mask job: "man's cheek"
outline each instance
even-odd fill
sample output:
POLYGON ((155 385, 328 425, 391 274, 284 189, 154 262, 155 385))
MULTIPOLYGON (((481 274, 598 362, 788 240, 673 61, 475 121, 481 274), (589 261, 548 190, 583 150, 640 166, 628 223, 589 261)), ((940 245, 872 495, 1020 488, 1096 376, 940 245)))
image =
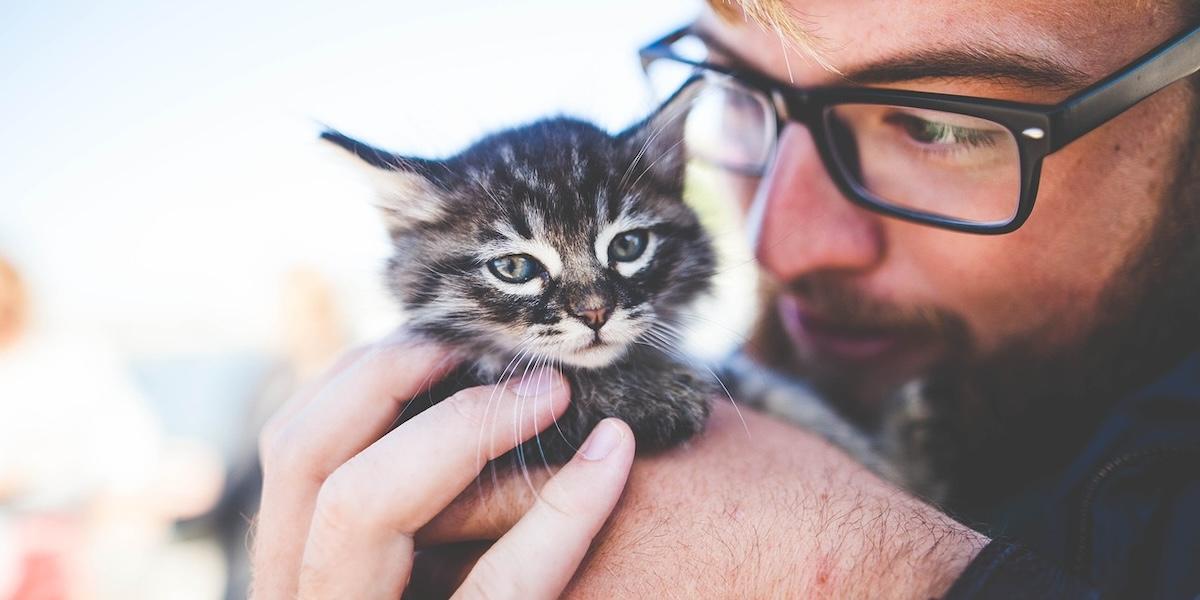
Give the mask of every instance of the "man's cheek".
MULTIPOLYGON (((1067 341, 1072 332, 1084 327, 1083 322, 1095 304, 1098 292, 1089 286, 1079 287, 1062 274, 1027 263, 1014 251, 1001 257, 991 257, 993 268, 947 280, 946 286, 955 286, 955 291, 947 295, 946 301, 952 310, 964 318, 974 352, 986 354, 1019 339, 1037 341, 1039 346, 1055 345, 1067 341)), ((989 260, 988 256, 978 260, 989 260)))
POLYGON ((1045 287, 1037 284, 1037 266, 1025 244, 1018 238, 1020 232, 1003 236, 983 236, 926 228, 925 231, 895 231, 891 241, 891 271, 889 286, 903 291, 905 301, 922 305, 936 306, 960 319, 964 330, 959 332, 974 350, 985 352, 1017 333, 1046 325, 1042 320, 1052 313, 1038 309, 1037 290, 1045 287))

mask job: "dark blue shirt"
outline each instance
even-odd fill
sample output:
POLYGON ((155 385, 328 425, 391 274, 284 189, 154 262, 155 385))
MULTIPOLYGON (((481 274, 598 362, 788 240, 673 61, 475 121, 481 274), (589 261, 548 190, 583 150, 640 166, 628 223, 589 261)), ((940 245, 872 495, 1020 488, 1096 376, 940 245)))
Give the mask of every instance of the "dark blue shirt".
POLYGON ((1200 598, 1200 353, 1189 356, 1167 375, 1115 404, 1082 452, 1060 473, 1018 497, 1004 501, 994 515, 996 530, 984 532, 1001 537, 977 556, 947 595, 951 598, 1086 598, 1117 597, 1144 598, 1200 598))

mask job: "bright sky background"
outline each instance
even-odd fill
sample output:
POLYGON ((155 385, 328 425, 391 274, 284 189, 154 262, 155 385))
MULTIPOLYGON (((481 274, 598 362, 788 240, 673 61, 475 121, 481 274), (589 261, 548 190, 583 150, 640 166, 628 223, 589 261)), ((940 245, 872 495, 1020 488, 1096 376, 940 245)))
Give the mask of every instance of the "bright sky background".
POLYGON ((698 8, 695 0, 596 0, 340 2, 251 2, 228 0, 194 3, 123 0, 0 1, 0 110, 4 143, 0 144, 0 252, 15 259, 33 282, 40 320, 60 327, 90 327, 125 351, 142 354, 262 348, 274 338, 282 275, 292 266, 313 265, 335 281, 349 309, 359 314, 384 313, 376 276, 387 243, 362 185, 315 141, 318 120, 397 151, 427 154, 448 153, 490 129, 560 112, 591 118, 612 129, 626 125, 650 107, 636 59, 637 47, 690 18, 698 8))

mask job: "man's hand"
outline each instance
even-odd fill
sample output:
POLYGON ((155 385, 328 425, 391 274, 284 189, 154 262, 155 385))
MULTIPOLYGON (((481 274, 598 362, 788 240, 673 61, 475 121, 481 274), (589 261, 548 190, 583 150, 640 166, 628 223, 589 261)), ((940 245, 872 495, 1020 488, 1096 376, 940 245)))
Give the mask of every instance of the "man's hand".
MULTIPOLYGON (((501 455, 548 426, 567 407, 570 386, 554 371, 536 369, 510 385, 472 388, 443 401, 389 432, 409 401, 452 366, 445 350, 394 338, 345 356, 326 376, 288 402, 264 429, 260 442, 264 473, 263 494, 253 553, 254 598, 399 598, 409 584, 414 552, 414 534, 473 482, 486 461, 501 455)), ((635 451, 632 434, 624 423, 611 418, 598 425, 574 459, 555 474, 520 519, 483 554, 458 588, 455 597, 553 598, 561 594, 620 495, 635 451)))
MULTIPOLYGON (((727 402, 716 409, 706 432, 685 447, 636 461, 623 497, 565 595, 581 597, 935 597, 943 593, 988 540, 874 476, 840 452, 812 435, 743 409, 745 426, 727 402)), ((435 591, 457 580, 447 561, 462 560, 464 543, 446 543, 496 539, 522 514, 531 499, 524 479, 511 478, 483 486, 483 498, 472 488, 416 535, 421 547, 416 576, 435 591)), ((469 568, 470 552, 459 571, 469 568)))

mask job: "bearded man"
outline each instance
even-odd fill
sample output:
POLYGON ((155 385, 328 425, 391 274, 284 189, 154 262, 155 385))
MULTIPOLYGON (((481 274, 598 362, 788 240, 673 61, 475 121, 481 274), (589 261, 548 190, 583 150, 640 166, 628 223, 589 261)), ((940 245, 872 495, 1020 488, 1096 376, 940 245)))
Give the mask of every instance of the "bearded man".
MULTIPOLYGON (((1200 585, 1200 234, 1200 83, 1200 5, 1193 0, 910 2, 899 0, 714 0, 697 21, 642 50, 648 70, 674 63, 702 76, 705 87, 687 126, 710 129, 689 150, 728 176, 731 200, 744 203, 765 280, 763 318, 748 349, 767 366, 809 380, 864 428, 878 427, 899 387, 918 380, 932 411, 924 435, 948 494, 936 507, 877 478, 810 434, 761 415, 746 414, 751 440, 729 407, 718 406, 706 432, 686 450, 633 460, 629 430, 611 424, 604 451, 559 472, 571 485, 547 485, 548 504, 520 494, 458 495, 472 475, 424 467, 407 475, 341 466, 373 442, 371 426, 334 417, 362 406, 385 425, 395 408, 376 409, 378 398, 406 398, 437 370, 437 351, 390 341, 371 355, 352 355, 315 388, 321 391, 305 410, 285 412, 264 435, 265 488, 256 562, 261 596, 393 597, 414 586, 459 585, 467 596, 702 597, 1195 597, 1200 585), (467 570, 434 571, 420 565, 474 564, 467 570), (414 546, 426 548, 412 571, 414 546)), ((473 453, 478 421, 434 429, 409 428, 377 450, 405 462, 401 438, 462 433, 473 453)))

